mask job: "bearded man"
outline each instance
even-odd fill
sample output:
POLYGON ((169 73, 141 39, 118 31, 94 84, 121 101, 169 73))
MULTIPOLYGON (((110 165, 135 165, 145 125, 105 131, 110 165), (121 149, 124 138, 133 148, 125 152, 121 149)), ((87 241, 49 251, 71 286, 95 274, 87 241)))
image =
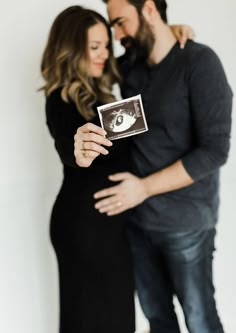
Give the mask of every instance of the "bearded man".
POLYGON ((229 149, 231 122, 232 94, 219 58, 211 48, 189 40, 184 49, 180 48, 167 22, 167 5, 165 0, 106 0, 110 22, 114 29, 116 39, 120 40, 126 49, 126 54, 119 59, 122 78, 121 92, 124 99, 141 93, 149 131, 132 138, 133 173, 122 173, 109 176, 110 180, 119 184, 97 192, 94 198, 99 199, 95 207, 101 212, 111 216, 132 208, 130 213, 129 236, 134 259, 136 284, 141 305, 145 315, 149 319, 151 333, 179 333, 180 331, 173 304, 173 295, 177 296, 183 310, 187 327, 190 333, 223 333, 223 329, 216 307, 212 274, 212 265, 219 201, 219 168, 226 162, 229 149))

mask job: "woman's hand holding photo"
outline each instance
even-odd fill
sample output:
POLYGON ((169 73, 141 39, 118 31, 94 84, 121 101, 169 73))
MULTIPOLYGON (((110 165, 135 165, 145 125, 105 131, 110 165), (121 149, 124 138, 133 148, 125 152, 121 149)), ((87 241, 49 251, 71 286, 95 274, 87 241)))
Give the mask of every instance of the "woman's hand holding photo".
POLYGON ((112 142, 105 138, 106 131, 92 123, 86 123, 86 124, 78 128, 76 133, 74 137, 74 153, 77 165, 81 167, 89 167, 92 163, 96 157, 97 157, 101 154, 106 155, 109 153, 107 149, 102 146, 108 147, 112 146, 112 142))

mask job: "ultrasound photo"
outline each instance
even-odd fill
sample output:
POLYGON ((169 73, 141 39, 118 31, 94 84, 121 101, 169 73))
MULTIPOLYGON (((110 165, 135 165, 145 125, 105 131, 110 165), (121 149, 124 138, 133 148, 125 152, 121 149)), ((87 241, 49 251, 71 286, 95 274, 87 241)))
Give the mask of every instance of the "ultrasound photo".
POLYGON ((142 133, 148 130, 145 116, 142 103, 141 94, 133 97, 129 98, 116 102, 100 106, 97 108, 102 128, 106 130, 107 134, 107 138, 111 140, 122 138, 133 135, 138 135, 136 134, 142 133))

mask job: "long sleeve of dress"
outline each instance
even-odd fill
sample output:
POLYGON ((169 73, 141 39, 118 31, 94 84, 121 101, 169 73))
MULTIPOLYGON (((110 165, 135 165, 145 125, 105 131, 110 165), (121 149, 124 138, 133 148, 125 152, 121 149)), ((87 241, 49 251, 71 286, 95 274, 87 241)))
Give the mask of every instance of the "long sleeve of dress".
POLYGON ((74 136, 78 127, 81 126, 82 118, 79 114, 76 108, 74 103, 67 103, 62 100, 60 94, 61 90, 57 89, 47 98, 46 103, 46 122, 53 139, 54 137, 55 147, 59 155, 61 160, 64 165, 76 168, 78 167, 75 161, 74 154, 74 136))

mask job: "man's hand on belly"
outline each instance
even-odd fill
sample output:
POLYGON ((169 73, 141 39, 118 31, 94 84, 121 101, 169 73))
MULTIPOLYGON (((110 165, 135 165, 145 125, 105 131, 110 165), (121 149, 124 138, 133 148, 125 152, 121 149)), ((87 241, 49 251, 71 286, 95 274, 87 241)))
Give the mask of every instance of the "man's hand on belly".
POLYGON ((119 173, 109 176, 109 180, 116 182, 120 182, 119 184, 102 190, 95 193, 94 196, 95 199, 101 199, 95 204, 95 208, 101 213, 105 213, 109 216, 116 215, 121 213, 142 203, 148 196, 146 189, 145 184, 142 178, 139 178, 128 172, 119 173))

